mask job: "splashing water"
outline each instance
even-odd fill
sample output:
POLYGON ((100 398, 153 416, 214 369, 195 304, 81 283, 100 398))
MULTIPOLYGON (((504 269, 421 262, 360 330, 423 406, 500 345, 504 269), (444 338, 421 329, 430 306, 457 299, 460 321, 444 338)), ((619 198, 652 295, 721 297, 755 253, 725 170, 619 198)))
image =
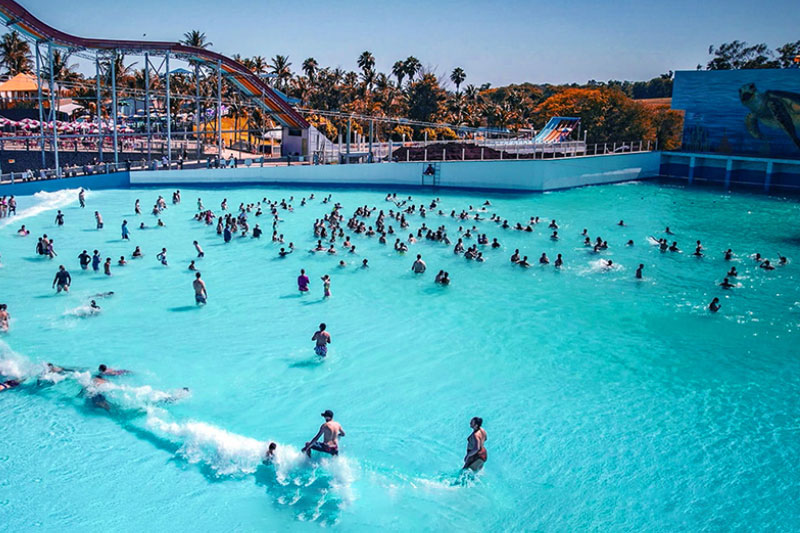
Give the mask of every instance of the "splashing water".
MULTIPOLYGON (((32 196, 37 202, 33 205, 17 212, 15 216, 7 218, 0 222, 0 228, 5 227, 12 223, 15 224, 22 220, 36 216, 45 211, 61 208, 76 201, 80 189, 65 189, 54 192, 39 191, 32 196)), ((89 191, 86 192, 88 198, 89 191)))

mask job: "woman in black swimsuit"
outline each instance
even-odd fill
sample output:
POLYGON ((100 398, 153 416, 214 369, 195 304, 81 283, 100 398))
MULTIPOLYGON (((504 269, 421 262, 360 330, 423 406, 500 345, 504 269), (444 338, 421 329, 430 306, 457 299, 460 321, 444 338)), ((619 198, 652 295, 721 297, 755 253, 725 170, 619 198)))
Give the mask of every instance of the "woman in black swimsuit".
POLYGON ((477 472, 482 468, 487 459, 487 452, 484 446, 487 436, 486 431, 481 427, 483 420, 479 417, 473 417, 470 422, 470 426, 473 430, 468 439, 468 444, 463 469, 470 469, 477 472))

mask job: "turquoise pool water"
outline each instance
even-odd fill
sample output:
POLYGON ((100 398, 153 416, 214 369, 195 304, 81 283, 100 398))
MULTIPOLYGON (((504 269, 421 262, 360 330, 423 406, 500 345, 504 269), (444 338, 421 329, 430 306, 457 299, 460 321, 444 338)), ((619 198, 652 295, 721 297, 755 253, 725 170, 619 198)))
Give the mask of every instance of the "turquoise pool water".
MULTIPOLYGON (((0 369, 7 377, 34 376, 19 388, 0 393, 0 515, 7 530, 155 531, 238 530, 316 531, 323 525, 344 531, 609 530, 623 531, 794 530, 800 522, 799 328, 800 324, 800 204, 794 199, 635 183, 535 195, 408 191, 418 204, 439 196, 445 213, 492 200, 490 211, 514 223, 536 215, 544 220, 533 233, 503 230, 490 221, 464 223, 430 213, 424 221, 431 228, 445 223, 452 239, 460 225, 474 225, 503 244, 479 264, 454 255, 450 246, 423 240, 403 256, 372 238, 352 234, 357 254, 311 255, 313 221, 331 210, 319 200, 330 193, 348 218, 359 204, 390 209, 385 190, 242 188, 182 190, 183 203, 173 207, 170 188, 88 192, 86 209, 78 208, 76 190, 19 198, 18 217, 0 220, 0 296, 12 315, 10 332, 0 337, 0 369), (235 238, 225 245, 212 227, 192 220, 198 195, 216 214, 224 197, 232 210, 242 203, 293 197, 294 212, 281 211, 280 230, 300 251, 278 260, 269 217, 248 217, 266 230, 261 240, 235 238), (88 372, 35 384, 43 361, 92 370, 100 363, 131 370, 103 390, 113 410, 94 409, 81 394, 88 372), (347 431, 339 458, 304 460, 298 451, 321 424, 320 411, 330 408, 347 431), (484 417, 489 457, 485 470, 473 478, 459 473, 471 416, 484 417), (191 241, 198 240, 207 253, 197 263, 209 288, 209 305, 195 307, 188 264, 196 255, 191 241), (542 252, 564 255, 565 267, 515 268, 508 259, 516 247, 534 263, 542 252), (112 277, 79 269, 77 255, 83 248, 113 258, 112 277), (309 338, 323 320, 334 338, 326 361, 318 361, 309 338), (647 242, 669 225, 684 253, 663 253, 647 242), (58 295, 50 286, 59 262, 73 274, 72 292, 58 295), (597 256, 582 247, 582 228, 609 241, 610 249, 597 256), (772 271, 762 271, 748 255, 757 252, 774 260, 780 251, 791 263, 772 271), (52 261, 34 254, 37 235, 53 236, 58 257, 52 261), (113 290, 98 316, 84 316, 91 295, 113 290), (159 193, 168 200, 162 229, 148 212, 159 193), (311 277, 311 293, 299 297, 294 280, 303 267, 311 277), (279 444, 276 464, 262 467, 260 457, 271 439, 279 444), (733 264, 740 272, 735 290, 716 286, 733 264), (419 277, 409 271, 415 254, 421 252, 429 270, 419 277), (138 244, 146 256, 118 268, 116 258, 129 255, 138 244), (332 298, 323 300, 320 275, 332 275, 332 298), (432 283, 439 269, 450 271, 449 288, 432 283), (561 241, 551 242, 547 222, 557 219, 561 241), (192 392, 172 404, 160 401, 184 387, 192 392), (705 308, 714 296, 721 298, 722 310, 713 316, 705 308), (130 221, 131 242, 120 240, 121 219, 130 221), (690 255, 698 238, 708 251, 702 260, 690 255), (161 246, 169 249, 168 268, 154 258, 161 246), (96 231, 93 210, 102 212, 106 228, 96 231), (64 210, 65 226, 54 225, 55 208, 64 210), (598 262, 601 257, 621 266, 605 272, 598 262), (133 215, 134 199, 140 198, 145 215, 133 215), (637 264, 644 263, 644 281, 633 279, 637 264), (23 222, 33 233, 26 238, 15 235, 23 222), (313 192, 317 198, 301 208, 298 199, 313 192), (737 255, 731 263, 722 259, 728 247, 737 255), (365 256, 371 268, 355 268, 365 256)), ((409 216, 412 230, 424 220, 409 216)))

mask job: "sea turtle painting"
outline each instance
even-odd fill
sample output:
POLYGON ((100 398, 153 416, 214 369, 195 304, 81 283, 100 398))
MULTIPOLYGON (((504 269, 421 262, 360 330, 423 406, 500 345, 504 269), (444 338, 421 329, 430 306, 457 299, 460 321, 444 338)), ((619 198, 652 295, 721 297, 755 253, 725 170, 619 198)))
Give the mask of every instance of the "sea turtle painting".
POLYGON ((780 129, 786 132, 800 150, 800 137, 797 136, 800 129, 800 94, 786 91, 774 90, 758 91, 754 83, 749 83, 738 89, 741 103, 751 111, 745 118, 745 124, 749 133, 755 138, 761 139, 762 135, 759 127, 759 123, 772 128, 780 129))

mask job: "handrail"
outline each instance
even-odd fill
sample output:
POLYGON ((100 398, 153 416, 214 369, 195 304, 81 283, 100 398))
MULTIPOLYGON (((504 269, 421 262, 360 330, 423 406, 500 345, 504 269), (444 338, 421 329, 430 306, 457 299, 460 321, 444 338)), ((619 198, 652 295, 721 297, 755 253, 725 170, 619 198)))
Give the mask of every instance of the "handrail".
POLYGON ((215 66, 219 65, 229 78, 237 87, 259 103, 284 126, 305 129, 311 126, 293 107, 276 93, 269 85, 239 62, 215 52, 174 42, 100 39, 80 37, 65 33, 42 22, 14 0, 0 0, 0 18, 4 19, 10 26, 14 26, 35 40, 51 41, 54 45, 72 49, 79 48, 113 51, 121 50, 134 52, 155 51, 174 54, 215 66))

